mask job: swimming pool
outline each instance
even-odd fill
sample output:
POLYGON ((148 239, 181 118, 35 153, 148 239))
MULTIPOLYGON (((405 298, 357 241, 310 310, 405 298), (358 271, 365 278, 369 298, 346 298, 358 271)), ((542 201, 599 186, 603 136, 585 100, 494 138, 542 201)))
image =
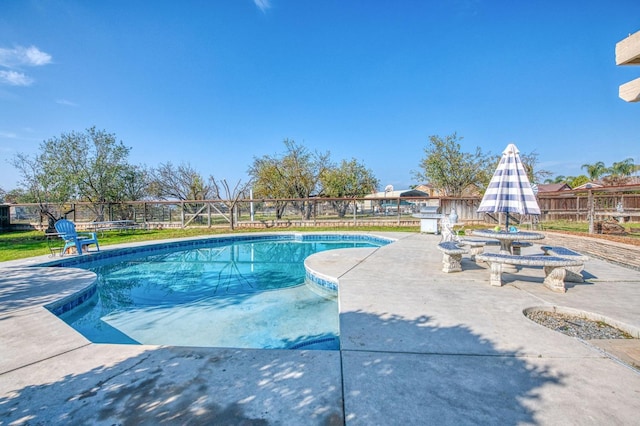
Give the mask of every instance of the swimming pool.
POLYGON ((77 307, 55 311, 63 320, 94 343, 117 343, 185 346, 233 347, 243 348, 339 349, 339 328, 337 300, 317 293, 305 281, 304 259, 314 253, 332 249, 354 247, 378 247, 391 241, 365 235, 317 235, 288 234, 278 235, 211 238, 154 245, 71 258, 57 264, 61 266, 73 266, 94 271, 99 276, 95 292, 77 307))

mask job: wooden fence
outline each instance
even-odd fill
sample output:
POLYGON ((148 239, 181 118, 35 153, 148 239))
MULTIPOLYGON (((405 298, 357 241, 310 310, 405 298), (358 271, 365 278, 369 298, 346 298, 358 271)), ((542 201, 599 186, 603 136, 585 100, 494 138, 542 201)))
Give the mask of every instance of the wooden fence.
MULTIPOLYGON (((446 197, 423 197, 375 198, 367 197, 355 199, 320 198, 267 200, 240 200, 230 212, 229 207, 230 203, 224 200, 160 201, 154 200, 102 204, 98 206, 81 202, 46 206, 57 217, 65 217, 77 223, 79 228, 97 221, 131 220, 143 227, 153 228, 170 227, 229 227, 232 220, 238 227, 311 226, 351 226, 374 225, 417 226, 420 219, 414 216, 426 207, 436 207, 438 213, 448 215, 455 209, 460 221, 468 223, 483 223, 494 224, 504 220, 504 215, 495 215, 476 212, 481 200, 477 197, 454 198, 446 197)), ((544 222, 551 220, 587 221, 589 216, 589 197, 587 193, 566 193, 540 194, 537 199, 541 209, 540 217, 523 217, 512 215, 510 221, 514 223, 544 222)), ((640 195, 634 192, 606 193, 593 194, 595 220, 614 217, 622 221, 635 222, 640 221, 640 195)), ((0 205, 8 218, 0 222, 0 229, 45 229, 48 225, 47 217, 40 214, 40 206, 35 204, 0 205)))

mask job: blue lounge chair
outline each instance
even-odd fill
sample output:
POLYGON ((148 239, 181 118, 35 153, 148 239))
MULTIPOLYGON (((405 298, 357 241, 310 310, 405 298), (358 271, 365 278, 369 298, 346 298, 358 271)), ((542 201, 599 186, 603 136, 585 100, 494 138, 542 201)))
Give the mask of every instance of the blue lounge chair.
POLYGON ((95 244, 98 252, 99 250, 99 245, 96 232, 86 233, 77 233, 76 228, 74 223, 65 219, 61 219, 54 224, 55 228, 59 235, 65 242, 64 248, 62 250, 62 254, 66 253, 67 249, 71 247, 75 247, 78 255, 83 254, 83 246, 87 252, 89 244, 95 244))

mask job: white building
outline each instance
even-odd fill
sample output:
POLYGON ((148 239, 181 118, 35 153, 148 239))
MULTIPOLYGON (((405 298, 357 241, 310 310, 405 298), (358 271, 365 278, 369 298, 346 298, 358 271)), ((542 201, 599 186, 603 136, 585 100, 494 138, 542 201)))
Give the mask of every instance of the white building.
MULTIPOLYGON (((616 44, 615 55, 616 53, 616 65, 640 65, 640 31, 639 31, 616 44)), ((636 79, 624 84, 619 87, 619 97, 628 102, 636 102, 640 101, 640 78, 636 79)))
MULTIPOLYGON (((421 205, 430 205, 430 200, 426 199, 430 194, 414 189, 407 189, 403 190, 390 190, 374 193, 366 196, 363 205, 364 210, 368 211, 372 211, 376 213, 397 213, 399 206, 403 213, 410 213, 419 211, 421 205)), ((438 205, 438 199, 433 201, 438 205)))

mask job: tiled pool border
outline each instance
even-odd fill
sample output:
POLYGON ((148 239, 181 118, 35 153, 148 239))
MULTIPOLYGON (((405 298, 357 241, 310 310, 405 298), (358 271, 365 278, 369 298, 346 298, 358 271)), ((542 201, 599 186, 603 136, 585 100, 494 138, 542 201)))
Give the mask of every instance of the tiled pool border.
POLYGON ((98 252, 92 252, 79 256, 63 257, 35 265, 39 267, 73 267, 81 264, 134 254, 151 253, 176 249, 182 249, 231 244, 236 242, 267 241, 354 241, 369 242, 382 245, 390 244, 394 239, 364 234, 310 234, 293 233, 289 234, 246 235, 230 236, 222 236, 174 241, 162 243, 163 242, 141 245, 132 247, 111 249, 98 252))
POLYGON ((305 263, 305 283, 314 291, 326 297, 337 297, 339 284, 337 279, 326 276, 310 268, 305 263))
POLYGON ((45 305, 44 307, 57 316, 59 316, 74 309, 93 297, 97 291, 97 279, 89 286, 79 291, 64 298, 45 305))
MULTIPOLYGON (((236 242, 267 241, 351 241, 370 242, 376 244, 385 245, 391 243, 395 239, 365 234, 312 234, 292 233, 289 234, 243 235, 233 236, 222 236, 146 244, 132 247, 111 249, 98 252, 90 252, 84 255, 57 259, 32 266, 37 267, 75 267, 81 264, 96 262, 134 254, 149 253, 178 249, 183 249, 231 244, 236 242)), ((97 281, 91 285, 73 294, 44 306, 58 316, 77 307, 95 295, 97 288, 97 281)), ((338 292, 338 281, 309 269, 305 267, 306 283, 311 285, 314 290, 327 297, 336 297, 338 292)))

